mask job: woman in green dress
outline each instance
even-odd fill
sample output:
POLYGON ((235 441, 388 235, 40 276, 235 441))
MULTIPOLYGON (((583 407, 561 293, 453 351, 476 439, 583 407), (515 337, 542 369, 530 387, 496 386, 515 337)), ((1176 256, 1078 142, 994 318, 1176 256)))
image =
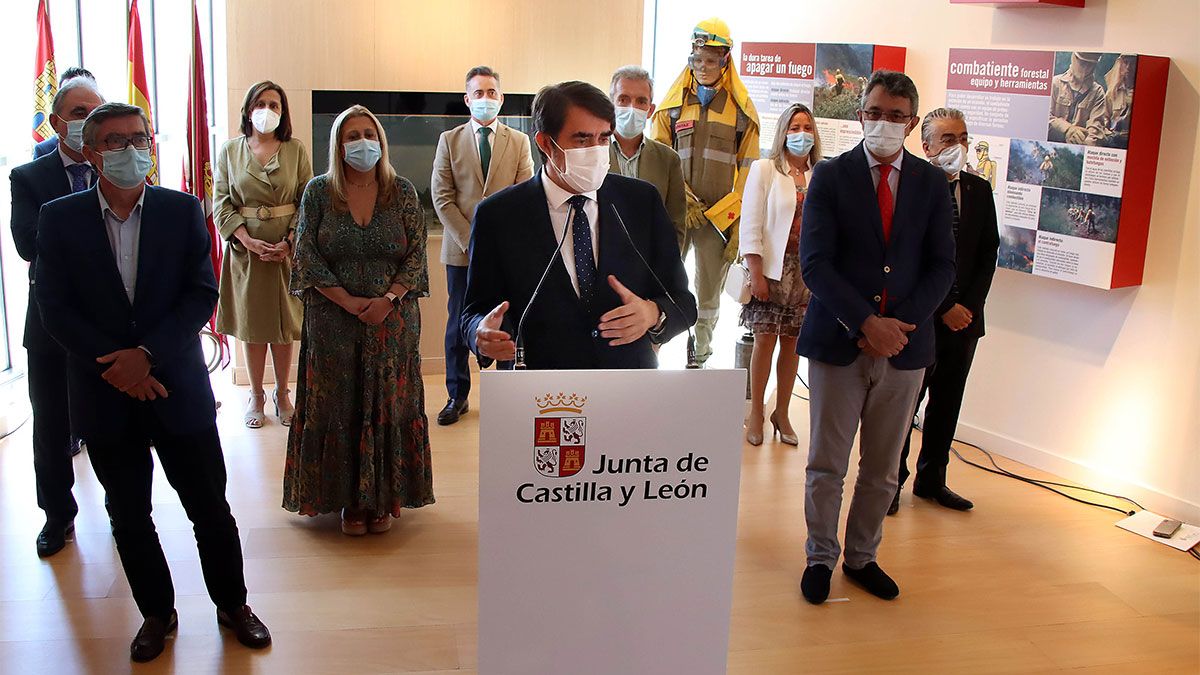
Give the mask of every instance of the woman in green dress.
POLYGON ((293 415, 288 386, 294 342, 300 337, 302 304, 288 293, 297 211, 305 185, 312 177, 311 164, 303 143, 291 137, 291 122, 286 95, 279 85, 265 80, 249 88, 241 108, 240 137, 227 141, 220 149, 215 166, 214 217, 221 236, 227 241, 223 262, 217 318, 217 331, 234 337, 244 345, 251 390, 244 417, 246 427, 261 428, 265 420, 264 370, 269 346, 275 374, 274 409, 281 424, 289 425, 293 415))
POLYGON ((419 350, 420 320, 417 298, 428 294, 426 232, 416 190, 407 179, 397 176, 389 162, 385 133, 373 114, 357 104, 340 114, 333 124, 330 142, 330 170, 309 182, 302 198, 291 289, 304 299, 304 316, 298 372, 297 410, 289 435, 284 478, 283 508, 306 516, 341 511, 343 533, 386 532, 403 508, 417 508, 434 502, 419 350))

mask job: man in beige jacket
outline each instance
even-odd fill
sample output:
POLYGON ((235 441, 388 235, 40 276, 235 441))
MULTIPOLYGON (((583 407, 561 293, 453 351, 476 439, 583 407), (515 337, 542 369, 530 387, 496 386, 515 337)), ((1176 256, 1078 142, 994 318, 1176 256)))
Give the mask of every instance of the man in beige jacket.
POLYGON ((504 99, 498 74, 486 66, 478 66, 467 72, 465 101, 471 112, 471 119, 466 123, 441 134, 437 148, 431 182, 434 208, 444 229, 441 260, 446 266, 449 297, 448 306, 449 314, 445 334, 446 379, 448 402, 437 417, 438 425, 454 424, 467 410, 467 398, 470 390, 469 349, 460 329, 460 320, 467 283, 468 249, 471 233, 471 224, 477 204, 484 198, 531 177, 533 173, 532 153, 528 136, 499 122, 497 118, 504 99))

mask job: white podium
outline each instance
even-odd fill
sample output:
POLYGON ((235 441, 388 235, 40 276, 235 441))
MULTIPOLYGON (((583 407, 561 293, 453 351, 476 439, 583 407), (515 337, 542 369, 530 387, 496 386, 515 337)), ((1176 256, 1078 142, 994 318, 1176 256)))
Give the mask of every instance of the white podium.
POLYGON ((725 673, 728 646, 740 471, 745 370, 628 371, 485 371, 481 377, 479 544, 479 673, 489 675, 690 674, 725 673))

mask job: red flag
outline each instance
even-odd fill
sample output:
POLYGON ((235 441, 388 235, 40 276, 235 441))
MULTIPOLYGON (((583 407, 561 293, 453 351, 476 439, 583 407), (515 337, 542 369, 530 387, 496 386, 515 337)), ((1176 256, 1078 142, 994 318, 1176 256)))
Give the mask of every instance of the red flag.
MULTIPOLYGON (((201 39, 195 0, 191 3, 193 11, 192 24, 193 40, 189 72, 187 135, 187 152, 184 157, 183 183, 182 190, 193 195, 201 202, 211 243, 210 257, 215 277, 220 278, 222 263, 222 245, 214 222, 212 201, 213 177, 209 140, 208 110, 201 39)), ((209 329, 217 339, 221 364, 225 365, 228 360, 228 339, 216 331, 216 316, 215 311, 209 322, 209 329)))
POLYGON ((35 60, 34 110, 32 130, 32 135, 35 142, 40 142, 52 137, 55 133, 48 119, 51 112, 53 100, 57 92, 57 82, 52 35, 48 9, 46 0, 39 0, 37 18, 38 41, 35 60))
POLYGON ((129 15, 128 38, 128 59, 129 103, 140 107, 145 113, 151 128, 151 168, 147 178, 147 184, 158 185, 158 160, 156 142, 153 137, 155 125, 150 103, 149 90, 145 73, 141 36, 140 20, 137 8, 137 0, 132 0, 129 15))

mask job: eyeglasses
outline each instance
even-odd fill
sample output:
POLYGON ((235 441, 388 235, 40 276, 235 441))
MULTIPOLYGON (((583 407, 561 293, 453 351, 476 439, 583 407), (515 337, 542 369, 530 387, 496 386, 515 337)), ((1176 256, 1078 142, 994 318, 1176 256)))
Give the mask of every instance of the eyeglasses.
POLYGON ((120 134, 111 134, 103 138, 101 142, 105 149, 109 151, 119 151, 123 150, 131 145, 137 149, 149 149, 152 141, 151 137, 146 134, 135 134, 127 136, 120 134))
POLYGON ((693 54, 689 56, 689 65, 694 68, 699 67, 713 69, 722 67, 725 61, 724 57, 718 57, 699 54, 693 54))
POLYGON ((912 119, 914 115, 895 112, 885 112, 881 110, 872 108, 860 111, 864 118, 871 121, 878 121, 885 118, 888 122, 899 123, 905 123, 912 119))

